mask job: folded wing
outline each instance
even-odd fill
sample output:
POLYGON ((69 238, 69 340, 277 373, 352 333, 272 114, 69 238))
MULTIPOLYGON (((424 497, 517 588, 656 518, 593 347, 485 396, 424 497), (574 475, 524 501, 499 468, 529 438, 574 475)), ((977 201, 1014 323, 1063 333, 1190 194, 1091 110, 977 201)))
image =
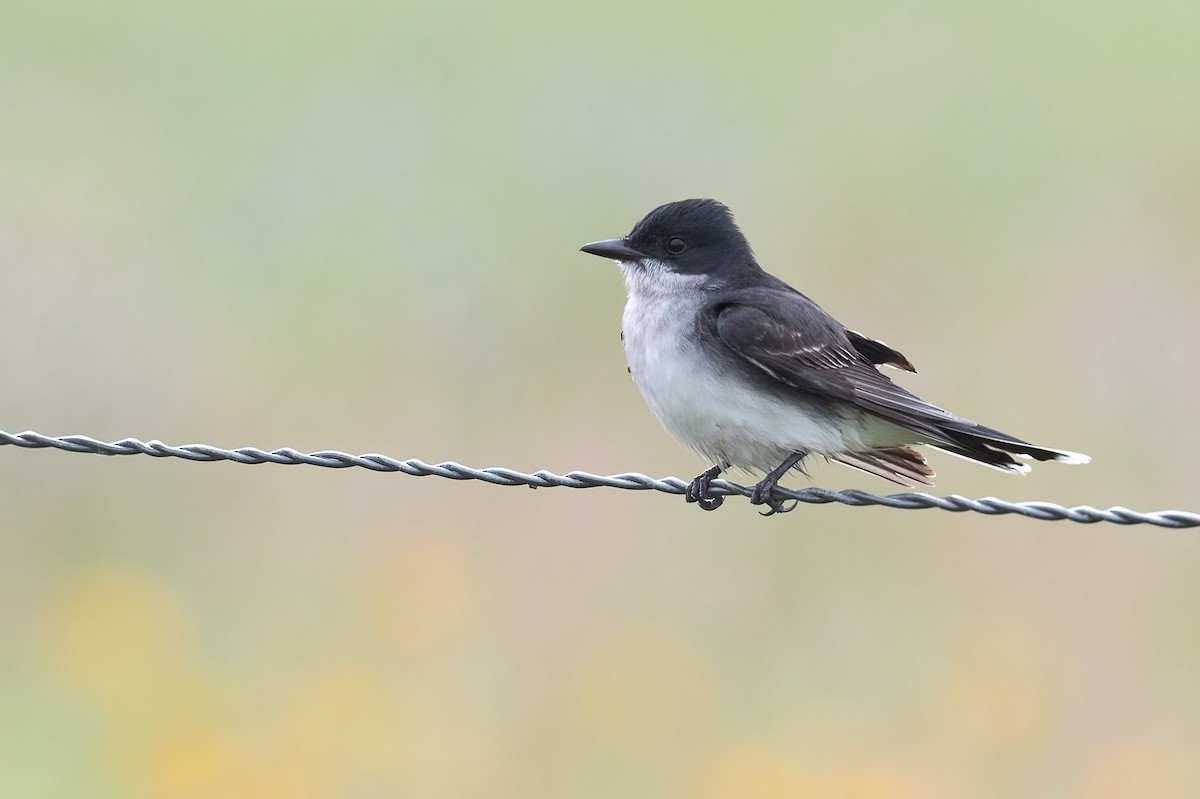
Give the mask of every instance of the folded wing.
POLYGON ((796 390, 832 397, 920 435, 935 447, 1007 471, 1027 471, 1029 467, 1014 460, 1012 454, 1041 461, 1086 462, 1086 456, 1037 446, 963 418, 923 400, 892 382, 875 367, 880 363, 912 371, 911 362, 890 347, 844 328, 807 297, 789 292, 758 290, 741 293, 735 301, 715 307, 710 322, 716 335, 732 352, 775 380, 796 390))

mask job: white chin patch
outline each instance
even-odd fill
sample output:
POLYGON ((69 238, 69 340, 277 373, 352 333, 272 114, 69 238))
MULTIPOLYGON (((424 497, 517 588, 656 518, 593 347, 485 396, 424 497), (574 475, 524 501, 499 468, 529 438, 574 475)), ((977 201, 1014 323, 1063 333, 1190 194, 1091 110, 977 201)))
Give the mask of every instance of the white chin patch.
POLYGON ((706 281, 703 275, 685 274, 674 271, 665 263, 656 259, 648 258, 635 262, 618 262, 623 276, 627 292, 632 297, 644 298, 681 293, 698 287, 706 281))

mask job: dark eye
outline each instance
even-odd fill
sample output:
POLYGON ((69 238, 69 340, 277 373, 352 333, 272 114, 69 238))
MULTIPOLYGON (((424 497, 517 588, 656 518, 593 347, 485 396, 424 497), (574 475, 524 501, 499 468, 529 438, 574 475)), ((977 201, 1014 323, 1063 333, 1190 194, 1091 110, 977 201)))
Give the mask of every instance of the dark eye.
POLYGON ((676 255, 682 253, 686 248, 686 243, 681 237, 671 237, 667 243, 667 249, 669 253, 676 255))

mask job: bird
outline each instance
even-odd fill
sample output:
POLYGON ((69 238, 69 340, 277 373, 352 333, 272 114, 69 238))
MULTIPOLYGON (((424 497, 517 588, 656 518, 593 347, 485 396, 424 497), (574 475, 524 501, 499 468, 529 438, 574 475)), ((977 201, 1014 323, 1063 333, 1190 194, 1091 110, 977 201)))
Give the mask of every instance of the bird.
POLYGON ((755 485, 749 500, 770 515, 795 509, 773 493, 780 480, 794 468, 806 474, 803 461, 812 454, 866 472, 903 486, 932 485, 933 470, 916 446, 927 446, 1009 473, 1028 473, 1030 466, 1017 459, 1081 464, 1091 461, 1087 455, 1033 444, 959 416, 922 399, 893 382, 879 367, 916 373, 908 358, 888 345, 842 325, 814 301, 762 268, 728 207, 714 199, 687 199, 656 207, 621 238, 587 243, 580 251, 618 262, 627 295, 620 331, 630 375, 652 412, 670 433, 713 464, 686 487, 685 499, 709 511, 721 506, 724 497, 713 493, 711 483, 729 469, 766 476, 755 485))

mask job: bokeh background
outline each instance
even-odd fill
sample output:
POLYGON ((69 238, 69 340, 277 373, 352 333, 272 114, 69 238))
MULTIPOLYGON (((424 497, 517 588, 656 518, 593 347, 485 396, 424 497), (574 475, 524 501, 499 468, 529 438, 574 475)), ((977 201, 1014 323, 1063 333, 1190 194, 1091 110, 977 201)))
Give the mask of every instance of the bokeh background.
MULTIPOLYGON (((5 2, 0 33, 0 424, 5 430, 361 452, 517 468, 692 475, 707 466, 660 431, 627 377, 617 336, 623 292, 613 265, 576 252, 583 242, 620 235, 657 203, 712 195, 732 205, 764 264, 850 324, 903 350, 922 372, 901 382, 940 404, 1036 441, 1091 453, 1090 467, 1044 466, 1019 479, 934 454, 939 492, 1153 509, 1200 509, 1196 467, 1200 265, 1200 6, 1194 3, 632 3, 167 3, 5 2)), ((18 797, 1063 797, 1200 796, 1200 534, 1191 532, 839 507, 808 507, 766 520, 737 500, 709 515, 660 494, 521 490, 361 472, 85 456, 0 449, 0 795, 18 797)), ((889 491, 888 484, 835 465, 813 464, 815 485, 889 491)))

